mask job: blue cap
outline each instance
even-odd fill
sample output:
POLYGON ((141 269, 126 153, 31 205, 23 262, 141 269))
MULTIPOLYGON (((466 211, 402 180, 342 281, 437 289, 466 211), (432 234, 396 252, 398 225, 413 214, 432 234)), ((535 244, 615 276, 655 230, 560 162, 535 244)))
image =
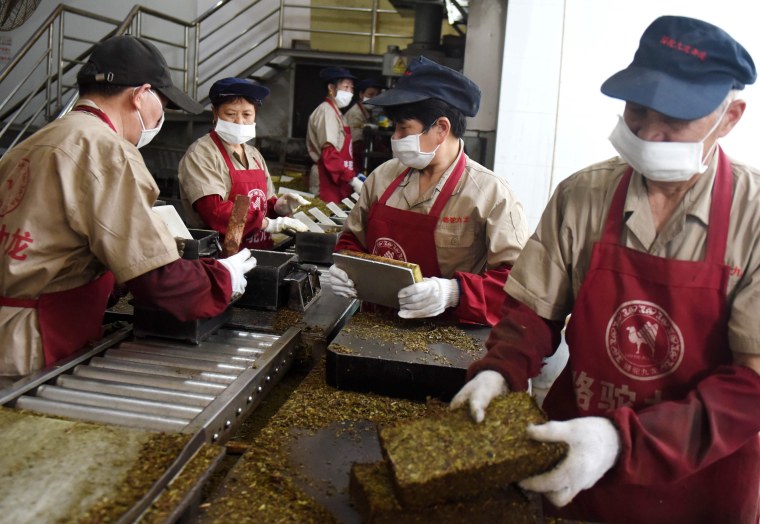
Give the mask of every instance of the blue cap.
POLYGON ((386 86, 380 79, 376 78, 368 78, 363 80, 362 80, 357 84, 355 88, 356 92, 360 92, 368 88, 373 87, 380 89, 384 89, 386 86))
POLYGON ((339 80, 344 79, 349 79, 356 80, 357 78, 347 69, 342 67, 336 66, 331 66, 321 69, 319 75, 321 80, 327 83, 334 83, 339 80))
POLYGON ((472 81, 460 73, 421 56, 412 61, 408 66, 405 75, 399 78, 394 87, 371 99, 367 104, 385 107, 401 105, 417 102, 429 99, 438 99, 461 111, 466 116, 475 116, 479 108, 481 93, 480 88, 472 81))
POLYGON ((211 87, 209 93, 209 97, 212 104, 217 105, 223 104, 227 100, 237 97, 244 97, 247 99, 255 101, 256 104, 260 105, 263 99, 267 97, 270 92, 269 88, 256 83, 248 79, 230 77, 218 80, 211 87))
POLYGON ((744 48, 722 29, 700 20, 677 16, 663 16, 655 20, 644 32, 632 62, 628 67, 612 76, 603 83, 601 90, 605 95, 641 105, 677 119, 692 120, 707 116, 716 109, 732 89, 743 89, 746 84, 752 84, 756 78, 756 71, 752 58, 744 48))

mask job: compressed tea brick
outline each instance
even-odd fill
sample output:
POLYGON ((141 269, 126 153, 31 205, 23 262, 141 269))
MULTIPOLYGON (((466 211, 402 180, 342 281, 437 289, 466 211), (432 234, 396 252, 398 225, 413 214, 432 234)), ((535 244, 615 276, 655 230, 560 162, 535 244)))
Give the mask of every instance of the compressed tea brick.
POLYGON ((527 425, 545 422, 546 416, 527 393, 513 393, 494 399, 488 407, 484 422, 476 424, 466 409, 449 411, 438 416, 402 421, 380 429, 379 434, 382 450, 389 463, 399 498, 405 507, 424 507, 448 501, 465 499, 489 489, 497 489, 552 468, 566 453, 567 446, 563 443, 544 443, 533 440, 526 433, 527 425))
POLYGON ((385 461, 366 464, 356 464, 352 465, 349 487, 350 498, 365 524, 425 524, 434 522, 438 524, 481 523, 494 523, 527 524, 536 522, 536 514, 527 498, 515 489, 510 487, 465 501, 445 503, 425 508, 413 509, 404 508, 396 496, 390 472, 385 461))

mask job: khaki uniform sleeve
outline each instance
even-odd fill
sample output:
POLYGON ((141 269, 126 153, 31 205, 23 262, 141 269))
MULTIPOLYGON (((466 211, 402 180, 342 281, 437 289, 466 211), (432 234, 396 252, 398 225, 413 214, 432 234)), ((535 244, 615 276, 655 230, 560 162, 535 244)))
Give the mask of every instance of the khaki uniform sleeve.
POLYGON ((513 267, 528 238, 529 233, 527 223, 521 203, 516 198, 511 189, 503 179, 497 185, 497 192, 499 196, 497 203, 487 217, 485 227, 486 240, 488 245, 487 264, 487 269, 492 269, 507 264, 513 267))
POLYGON ((84 172, 70 206, 69 217, 71 227, 80 234, 88 238, 90 250, 100 261, 111 269, 117 281, 121 283, 179 259, 176 243, 163 221, 151 210, 159 191, 136 148, 132 151, 126 148, 119 150, 124 156, 120 158, 100 158, 93 162, 89 172, 84 172))
POLYGON ((200 198, 211 195, 218 195, 225 200, 229 194, 231 183, 228 170, 221 155, 209 137, 206 135, 192 144, 180 161, 178 169, 178 176, 182 197, 190 206, 200 198))
POLYGON ((317 159, 311 158, 316 162, 321 152, 325 145, 331 144, 338 150, 342 149, 345 137, 343 129, 343 120, 337 115, 332 107, 328 103, 324 102, 314 110, 309 120, 307 140, 310 153, 317 153, 317 159))

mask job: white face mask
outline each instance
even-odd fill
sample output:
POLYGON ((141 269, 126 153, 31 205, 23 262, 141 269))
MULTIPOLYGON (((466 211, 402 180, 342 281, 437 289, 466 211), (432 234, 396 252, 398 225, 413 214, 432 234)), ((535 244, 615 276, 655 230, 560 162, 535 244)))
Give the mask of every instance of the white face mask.
POLYGON ((365 103, 372 99, 369 97, 363 97, 362 100, 363 103, 365 103))
POLYGON ((218 118, 215 128, 216 133, 226 142, 232 144, 242 144, 255 138, 255 123, 251 124, 239 124, 231 122, 218 118))
MULTIPOLYGON (((698 142, 659 142, 642 140, 632 132, 621 115, 616 126, 608 138, 621 157, 634 169, 650 180, 664 182, 675 182, 686 181, 696 174, 704 173, 708 166, 703 163, 708 155, 703 152, 704 141, 717 127, 728 109, 728 105, 702 140, 698 142)), ((717 145, 715 141, 713 148, 717 145)))
POLYGON ((150 129, 146 129, 141 115, 138 109, 136 112, 141 126, 141 133, 136 146, 138 149, 143 147, 152 141, 155 136, 159 133, 164 122, 165 116, 162 105, 158 96, 154 94, 152 90, 147 90, 158 102, 162 109, 162 115, 157 127, 150 129))
POLYGON ((349 105, 353 97, 353 93, 343 90, 338 90, 335 96, 336 104, 339 108, 343 108, 349 105))
POLYGON ((396 140, 391 138, 391 144, 393 155, 396 158, 403 164, 409 167, 419 170, 423 169, 428 166, 434 157, 437 150, 440 144, 431 152, 422 152, 420 148, 420 138, 422 133, 414 135, 409 135, 403 138, 396 140))

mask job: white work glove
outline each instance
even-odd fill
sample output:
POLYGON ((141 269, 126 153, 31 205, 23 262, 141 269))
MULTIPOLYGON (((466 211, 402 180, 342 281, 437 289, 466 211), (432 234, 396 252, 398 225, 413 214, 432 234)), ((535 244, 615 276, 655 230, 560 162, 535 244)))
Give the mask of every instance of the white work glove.
POLYGON ((334 294, 348 298, 356 298, 357 295, 354 283, 348 276, 346 272, 333 264, 329 269, 328 272, 329 281, 334 294))
POLYGON ((485 411, 492 400, 498 396, 507 394, 509 391, 507 384, 503 376, 498 372, 491 370, 485 370, 480 372, 471 380, 464 385, 459 392, 455 395, 450 404, 450 409, 457 409, 468 403, 471 416, 476 423, 482 422, 485 416, 485 411))
POLYGON ((456 279, 447 279, 431 277, 402 289, 398 292, 400 308, 398 315, 403 318, 425 318, 439 315, 444 312, 446 308, 456 306, 459 301, 459 286, 456 279))
POLYGON ((354 192, 360 194, 364 183, 361 179, 355 176, 355 177, 351 179, 350 184, 354 192))
POLYGON ((274 209, 277 214, 281 216, 290 215, 296 211, 301 206, 311 204, 308 200, 298 194, 292 193, 286 193, 277 199, 274 205, 274 209))
POLYGON ((247 283, 245 274, 254 268, 258 262, 252 255, 250 249, 244 248, 240 252, 225 259, 219 259, 218 262, 222 264, 230 273, 232 288, 232 295, 230 300, 234 300, 244 293, 247 283))
POLYGON ((569 450, 565 458, 551 471, 524 480, 518 483, 523 489, 543 493, 551 503, 558 507, 566 506, 582 490, 590 488, 615 464, 621 446, 618 432, 610 420, 600 417, 583 417, 561 422, 553 421, 539 425, 528 426, 528 433, 533 439, 544 442, 566 442, 569 446, 569 450))
POLYGON ((308 227, 299 220, 288 217, 279 217, 275 219, 267 218, 268 223, 267 224, 263 231, 269 233, 279 233, 283 231, 288 231, 303 232, 308 231, 308 227))

